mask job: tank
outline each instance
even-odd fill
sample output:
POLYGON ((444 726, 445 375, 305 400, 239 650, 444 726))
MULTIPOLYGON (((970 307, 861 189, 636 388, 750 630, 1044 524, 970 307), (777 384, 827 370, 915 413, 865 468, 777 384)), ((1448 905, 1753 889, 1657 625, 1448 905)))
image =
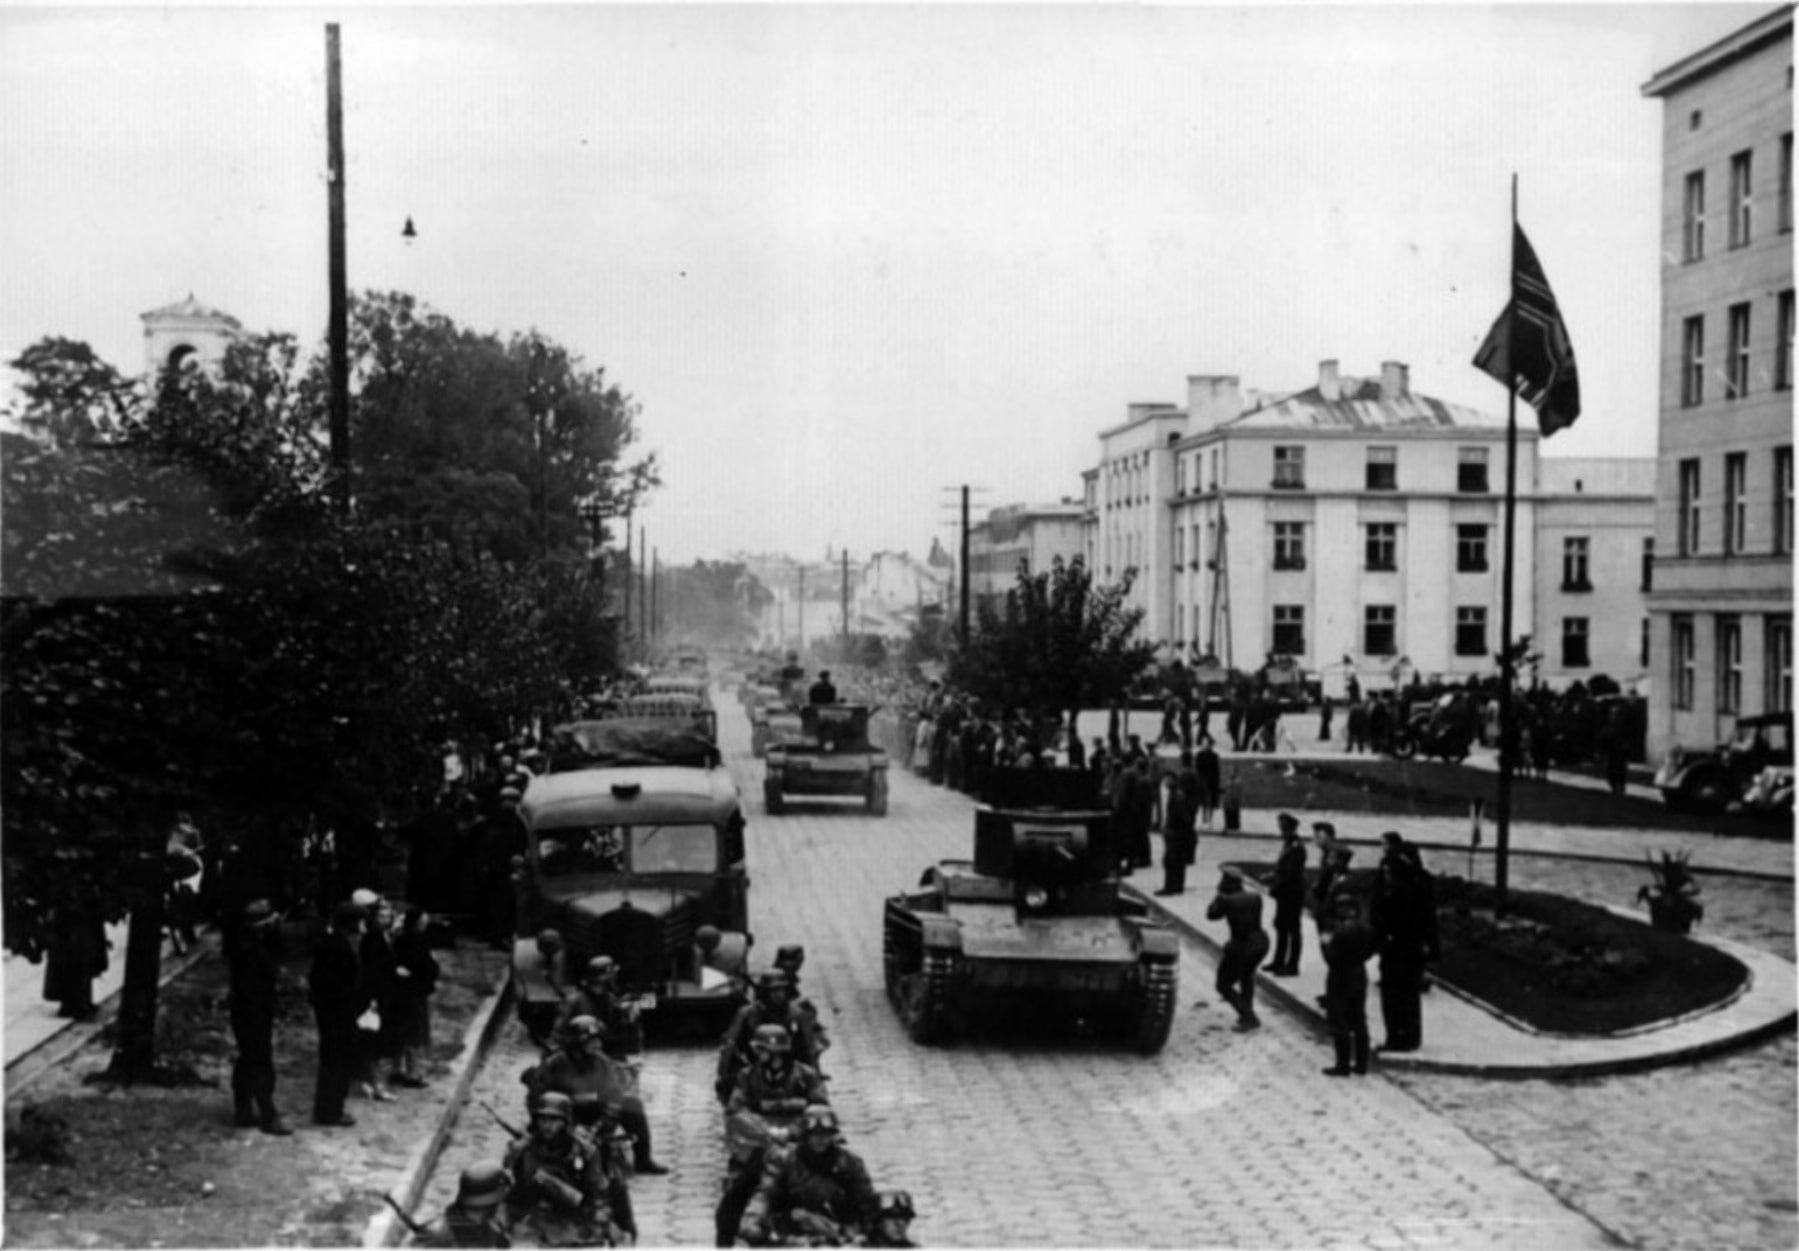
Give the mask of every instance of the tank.
POLYGON ((975 820, 973 860, 942 861, 924 871, 918 890, 889 897, 884 908, 884 959, 886 992, 912 1040, 923 1045, 949 1044, 984 1015, 1047 1016, 1105 1026, 1140 1052, 1152 1054, 1164 1047, 1172 1026, 1178 990, 1179 938, 1152 914, 1146 902, 1123 891, 1118 873, 1118 840, 1095 773, 1064 769, 999 769, 989 773, 975 820))

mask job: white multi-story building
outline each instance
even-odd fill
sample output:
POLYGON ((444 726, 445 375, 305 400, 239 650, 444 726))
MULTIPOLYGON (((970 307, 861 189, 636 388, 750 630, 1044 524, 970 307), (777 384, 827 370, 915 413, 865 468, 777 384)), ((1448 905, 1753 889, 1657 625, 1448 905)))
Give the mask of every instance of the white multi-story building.
MULTIPOLYGON (((1271 653, 1291 656, 1312 670, 1456 677, 1492 672, 1501 633, 1505 418, 1412 392, 1407 366, 1388 361, 1377 378, 1350 377, 1325 360, 1312 387, 1278 396, 1243 391, 1235 376, 1190 376, 1187 405, 1133 404, 1123 423, 1101 432, 1101 465, 1085 474, 1088 559, 1104 582, 1135 569, 1131 600, 1145 611, 1146 630, 1174 658, 1213 656, 1232 668, 1255 669, 1271 653)), ((1513 635, 1532 634, 1545 681, 1558 684, 1601 673, 1624 681, 1642 674, 1641 558, 1653 514, 1651 461, 1543 461, 1538 434, 1527 418, 1518 433, 1513 635)))
POLYGON ((1649 755, 1656 760, 1673 744, 1711 744, 1729 735, 1738 716, 1792 708, 1794 282, 1792 220, 1793 13, 1784 5, 1658 73, 1642 90, 1663 104, 1661 404, 1659 430, 1659 486, 1651 593, 1649 755))

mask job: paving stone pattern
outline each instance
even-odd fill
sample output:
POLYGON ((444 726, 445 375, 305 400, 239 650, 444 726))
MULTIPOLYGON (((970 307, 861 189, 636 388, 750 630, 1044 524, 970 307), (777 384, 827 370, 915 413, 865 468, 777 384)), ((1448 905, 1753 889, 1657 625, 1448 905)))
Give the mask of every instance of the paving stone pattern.
MULTIPOLYGON (((764 953, 785 940, 807 945, 805 984, 836 1040, 824 1063, 852 1148, 865 1155, 878 1186, 910 1189, 921 1213, 913 1233, 928 1246, 1593 1247, 1613 1245, 1604 1229, 1459 1125, 1383 1077, 1344 1082, 1321 1075, 1329 1056, 1309 1026, 1270 1008, 1259 1033, 1236 1035, 1211 989, 1214 960, 1196 944, 1183 947, 1181 1006, 1169 1047, 1153 1059, 1077 1038, 1039 1041, 980 1036, 943 1050, 917 1047, 905 1037, 881 989, 881 903, 938 858, 971 854, 970 802, 896 770, 886 819, 823 801, 774 818, 760 811, 760 765, 744 753, 742 718, 726 705, 726 745, 750 814, 752 924, 764 953)), ((693 1048, 652 1052, 644 1078, 658 1154, 675 1172, 633 1185, 644 1242, 705 1246, 722 1166, 719 1113, 710 1088, 714 1054, 693 1048)), ((427 1198, 427 1211, 447 1202, 463 1164, 504 1150, 504 1134, 473 1109, 464 1114, 427 1198)), ((513 1025, 477 1084, 476 1094, 522 1120, 521 1071, 530 1048, 513 1025)))

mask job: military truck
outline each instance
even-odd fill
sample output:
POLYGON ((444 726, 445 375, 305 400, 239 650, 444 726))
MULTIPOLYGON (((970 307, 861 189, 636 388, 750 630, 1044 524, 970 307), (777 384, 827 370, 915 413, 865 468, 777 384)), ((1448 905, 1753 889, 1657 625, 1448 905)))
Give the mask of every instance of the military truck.
POLYGON ((532 779, 517 810, 524 850, 513 871, 520 924, 512 962, 519 1017, 535 1029, 552 1020, 569 985, 594 955, 607 954, 619 963, 619 990, 637 1001, 647 1027, 658 1033, 722 1031, 744 1001, 737 979, 724 974, 696 946, 696 931, 705 924, 721 930, 724 951, 748 951, 745 823, 737 787, 709 735, 664 721, 615 718, 559 725, 551 734, 550 772, 532 779), (548 927, 562 934, 566 951, 561 968, 550 968, 534 937, 548 927))
POLYGON ((847 704, 807 705, 800 710, 801 726, 798 738, 785 739, 771 733, 766 748, 764 789, 765 809, 772 814, 783 813, 788 796, 859 797, 872 815, 885 815, 888 803, 888 753, 872 744, 868 737, 869 706, 847 704))
POLYGON ((951 1042, 981 1015, 1047 1016, 1111 1029, 1144 1054, 1160 1051, 1171 1032, 1178 987, 1178 937, 1153 916, 1146 901, 1122 891, 1118 871, 1120 836, 1100 795, 1098 775, 1069 769, 998 769, 988 778, 987 800, 976 808, 973 861, 943 861, 925 870, 918 890, 889 897, 884 907, 884 968, 887 994, 912 1040, 928 1046, 951 1042))

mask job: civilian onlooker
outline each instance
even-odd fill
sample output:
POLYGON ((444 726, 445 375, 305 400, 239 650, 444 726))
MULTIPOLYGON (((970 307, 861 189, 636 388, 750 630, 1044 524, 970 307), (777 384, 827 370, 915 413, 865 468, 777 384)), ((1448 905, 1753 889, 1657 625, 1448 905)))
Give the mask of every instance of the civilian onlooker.
POLYGON ((1194 757, 1194 767, 1198 782, 1196 798, 1200 823, 1205 829, 1210 829, 1220 800, 1221 778, 1221 767, 1214 741, 1210 735, 1202 732, 1198 741, 1198 748, 1194 757))
POLYGON ((1269 938, 1261 923, 1262 900, 1258 893, 1244 889, 1242 871, 1234 864, 1223 867, 1217 893, 1207 908, 1207 919, 1227 921, 1229 936, 1221 952, 1215 985, 1219 994, 1238 1014, 1237 1031, 1242 1032, 1259 1028, 1260 1022, 1254 1010, 1255 971, 1269 951, 1269 938))
POLYGON ((346 901, 335 909, 315 954, 309 975, 309 998, 313 1007, 319 1035, 319 1051, 313 1115, 316 1125, 351 1127, 356 1122, 343 1111, 356 1064, 357 1020, 365 1001, 360 986, 360 963, 357 947, 365 921, 364 910, 346 901))
POLYGON ((392 1080, 395 1084, 415 1088, 426 1085, 418 1070, 418 1055, 431 1046, 430 1001, 439 977, 439 964, 432 953, 426 932, 426 915, 421 908, 409 907, 402 919, 400 929, 392 944, 394 962, 392 991, 389 997, 391 1020, 387 1021, 395 1064, 392 1080))
POLYGON ((277 986, 279 964, 277 915, 267 899, 255 899, 240 916, 227 921, 224 946, 229 970, 229 1017, 237 1049, 231 1080, 238 1127, 260 1126, 268 1135, 285 1136, 293 1133, 281 1117, 274 1101, 276 1077, 272 1037, 278 1005, 277 986))
POLYGON ((1274 958, 1268 970, 1272 976, 1297 976, 1303 941, 1301 924, 1304 907, 1306 849, 1299 837, 1300 822, 1292 814, 1283 812, 1276 817, 1283 842, 1269 886, 1275 905, 1275 941, 1274 958))
POLYGON ((1381 1007, 1386 1034, 1380 1050, 1394 1052, 1417 1051, 1422 1041, 1421 1003, 1426 963, 1440 955, 1433 880, 1415 850, 1396 831, 1382 834, 1384 850, 1372 897, 1371 920, 1380 953, 1381 1007))
POLYGON ((1335 911, 1329 937, 1325 940, 1323 955, 1327 968, 1324 1001, 1335 1052, 1335 1064, 1323 1071, 1330 1076, 1366 1075, 1370 1053, 1366 1006, 1368 982, 1366 963, 1377 947, 1374 934, 1361 917, 1360 907, 1352 896, 1340 895, 1332 905, 1335 911))
MULTIPOLYGON (((393 1054, 393 1000, 396 960, 391 931, 394 919, 392 905, 377 897, 372 904, 363 903, 366 919, 359 947, 361 970, 361 1013, 364 1018, 371 1009, 379 1020, 373 1029, 359 1024, 359 1071, 362 1094, 379 1102, 392 1099, 382 1080, 381 1064, 393 1054)), ((353 902, 366 893, 358 890, 353 902)))

